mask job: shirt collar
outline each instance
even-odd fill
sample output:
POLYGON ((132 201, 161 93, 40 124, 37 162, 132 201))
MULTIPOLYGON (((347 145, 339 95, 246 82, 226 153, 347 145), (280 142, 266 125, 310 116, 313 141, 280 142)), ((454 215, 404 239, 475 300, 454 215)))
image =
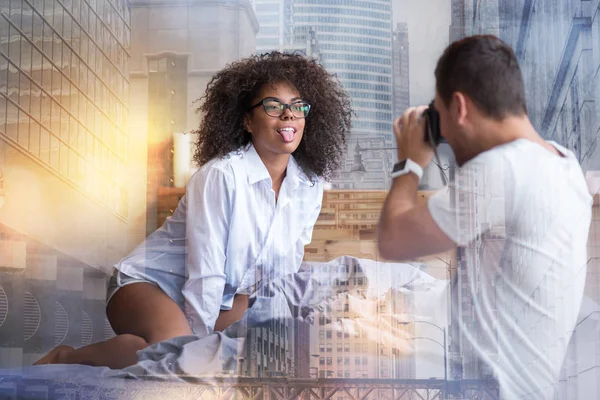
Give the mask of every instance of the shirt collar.
POLYGON ((270 179, 270 176, 266 167, 260 158, 254 147, 251 142, 243 149, 243 156, 248 162, 247 169, 248 183, 252 185, 258 182, 266 179, 270 179))
MULTIPOLYGON (((266 167, 251 142, 244 148, 244 156, 247 160, 248 164, 247 169, 248 183, 252 185, 260 181, 271 178, 266 167)), ((313 182, 305 174, 293 156, 291 156, 288 162, 286 173, 287 184, 292 190, 297 188, 301 182, 309 185, 313 185, 313 182)))

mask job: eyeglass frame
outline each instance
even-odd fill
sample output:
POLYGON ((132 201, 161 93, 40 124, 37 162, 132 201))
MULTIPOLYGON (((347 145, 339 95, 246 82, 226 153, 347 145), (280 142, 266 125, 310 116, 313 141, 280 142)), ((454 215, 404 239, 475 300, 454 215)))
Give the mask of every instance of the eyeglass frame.
POLYGON ((285 103, 277 98, 273 97, 267 97, 262 100, 258 103, 251 107, 246 110, 249 111, 261 105, 262 105, 265 113, 267 115, 274 118, 280 118, 289 109, 292 114, 295 118, 306 118, 311 109, 312 105, 308 102, 304 100, 298 100, 292 103, 285 103), (267 101, 275 101, 279 103, 284 106, 284 107, 280 115, 278 116, 269 115, 266 110, 264 103, 267 101), (298 103, 305 103, 308 107, 308 111, 306 116, 299 117, 294 114, 291 106, 298 103))

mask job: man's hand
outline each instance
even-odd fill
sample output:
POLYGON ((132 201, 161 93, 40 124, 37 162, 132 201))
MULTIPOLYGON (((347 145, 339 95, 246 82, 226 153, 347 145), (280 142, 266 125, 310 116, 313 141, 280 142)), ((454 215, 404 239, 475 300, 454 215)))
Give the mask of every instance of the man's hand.
POLYGON ((424 168, 431 162, 434 154, 434 150, 425 140, 425 123, 422 117, 423 112, 428 108, 426 106, 408 108, 401 117, 397 118, 394 122, 393 127, 398 149, 398 160, 403 160, 408 158, 414 161, 424 168))

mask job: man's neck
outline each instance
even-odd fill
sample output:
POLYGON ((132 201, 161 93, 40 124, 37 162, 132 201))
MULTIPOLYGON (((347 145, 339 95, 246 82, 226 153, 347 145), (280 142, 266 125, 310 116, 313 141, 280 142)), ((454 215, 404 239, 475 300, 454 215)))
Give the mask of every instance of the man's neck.
POLYGON ((557 153, 556 149, 545 141, 537 132, 529 120, 526 116, 524 117, 508 117, 501 121, 497 121, 488 119, 482 120, 478 130, 483 133, 476 140, 476 144, 470 148, 469 160, 479 154, 498 146, 512 142, 518 139, 526 139, 538 144, 548 149, 549 151, 557 153))

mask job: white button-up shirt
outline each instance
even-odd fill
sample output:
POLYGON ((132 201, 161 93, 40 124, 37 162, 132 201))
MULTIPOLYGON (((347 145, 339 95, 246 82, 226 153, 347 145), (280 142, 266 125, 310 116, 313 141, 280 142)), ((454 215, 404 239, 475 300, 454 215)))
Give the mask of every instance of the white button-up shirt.
POLYGON ((156 282, 170 296, 178 301, 183 294, 185 313, 195 334, 203 336, 212 332, 220 310, 230 309, 236 293, 251 294, 262 279, 269 279, 297 271, 303 259, 305 245, 310 243, 313 229, 321 208, 323 185, 319 179, 311 182, 291 156, 277 201, 270 176, 253 146, 249 144, 246 148, 231 153, 224 158, 211 160, 195 173, 188 183, 186 193, 172 216, 129 256, 116 265, 125 274, 154 281, 171 274, 175 280, 185 277, 182 293, 178 293, 173 284, 156 282))

